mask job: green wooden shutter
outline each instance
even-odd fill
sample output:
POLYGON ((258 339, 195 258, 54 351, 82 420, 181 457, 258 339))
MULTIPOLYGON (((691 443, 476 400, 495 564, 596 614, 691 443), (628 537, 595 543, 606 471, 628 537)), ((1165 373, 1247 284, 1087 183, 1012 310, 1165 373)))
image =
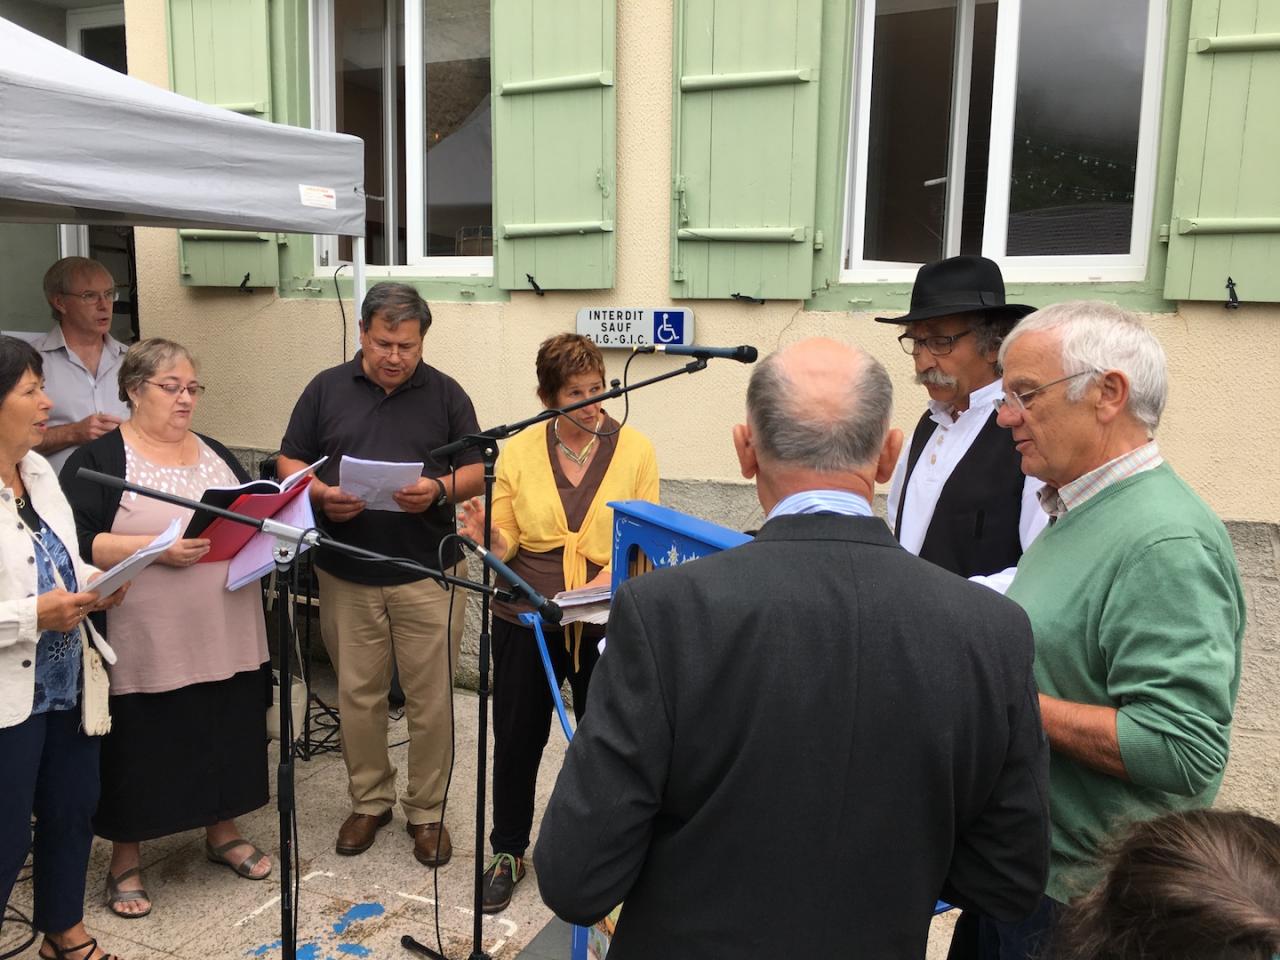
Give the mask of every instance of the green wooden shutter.
POLYGON ((724 298, 737 294, 766 299, 805 299, 812 294, 813 249, 823 238, 814 235, 822 0, 678 0, 676 11, 673 127, 672 296, 679 298, 724 298))
POLYGON ((492 0, 493 137, 495 248, 495 268, 500 289, 532 289, 528 277, 543 289, 609 289, 614 283, 615 69, 615 12, 613 0, 492 0))
POLYGON ((1280 4, 1273 0, 1195 0, 1192 11, 1164 294, 1170 300, 1226 300, 1228 276, 1234 280, 1239 298, 1244 301, 1280 301, 1280 170, 1280 112, 1275 99, 1280 87, 1280 4))
MULTIPOLYGON (((270 33, 267 0, 169 0, 170 75, 172 88, 180 94, 244 114, 272 120, 270 33)), ((273 287, 279 282, 279 236, 273 233, 209 230, 179 230, 179 269, 183 285, 273 287)))

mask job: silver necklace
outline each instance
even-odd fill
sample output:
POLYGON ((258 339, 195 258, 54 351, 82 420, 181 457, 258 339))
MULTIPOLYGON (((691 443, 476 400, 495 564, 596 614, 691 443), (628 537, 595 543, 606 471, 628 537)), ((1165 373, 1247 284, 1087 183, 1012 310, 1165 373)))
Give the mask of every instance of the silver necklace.
POLYGON ((589 441, 580 452, 575 452, 560 438, 558 428, 559 418, 553 421, 553 431, 557 445, 567 458, 579 466, 583 466, 591 454, 596 444, 598 437, 593 435, 589 441))

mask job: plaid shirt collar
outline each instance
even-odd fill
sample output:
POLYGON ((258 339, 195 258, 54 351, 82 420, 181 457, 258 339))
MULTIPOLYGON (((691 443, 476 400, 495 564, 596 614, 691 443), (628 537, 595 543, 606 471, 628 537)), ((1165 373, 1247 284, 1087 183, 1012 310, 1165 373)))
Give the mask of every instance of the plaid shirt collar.
POLYGON ((1110 486, 1127 478, 1157 467, 1164 462, 1155 440, 1151 441, 1106 463, 1058 489, 1045 485, 1038 494, 1043 509, 1053 518, 1058 518, 1070 509, 1075 509, 1110 486))

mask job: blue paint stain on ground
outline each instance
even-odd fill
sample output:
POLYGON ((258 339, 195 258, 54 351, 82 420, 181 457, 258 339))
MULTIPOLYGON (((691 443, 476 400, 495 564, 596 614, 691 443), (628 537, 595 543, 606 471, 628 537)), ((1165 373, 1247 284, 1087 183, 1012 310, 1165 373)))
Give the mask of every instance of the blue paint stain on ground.
MULTIPOLYGON (((338 935, 344 933, 352 923, 380 916, 386 912, 384 906, 377 902, 367 902, 354 905, 347 910, 332 927, 333 935, 324 938, 330 942, 338 935)), ((299 944, 296 951, 297 960, 343 960, 322 947, 320 942, 313 940, 304 944, 299 944)), ((333 946, 343 957, 368 957, 372 955, 371 949, 357 943, 339 943, 333 946)), ((246 955, 263 958, 266 954, 282 949, 282 941, 278 940, 247 951, 246 955)))
POLYGON ((352 905, 333 926, 333 933, 342 935, 352 923, 382 915, 386 911, 382 903, 371 902, 352 905))

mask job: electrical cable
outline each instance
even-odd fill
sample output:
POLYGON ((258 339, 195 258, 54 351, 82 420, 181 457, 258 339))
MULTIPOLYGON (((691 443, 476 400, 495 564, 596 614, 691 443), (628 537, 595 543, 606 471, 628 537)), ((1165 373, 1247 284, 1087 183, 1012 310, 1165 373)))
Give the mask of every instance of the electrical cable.
MULTIPOLYGON (((452 681, 454 673, 451 636, 452 620, 458 585, 452 583, 449 587, 450 597, 446 623, 446 646, 450 727, 450 756, 440 814, 441 833, 443 832, 450 788, 453 776, 456 756, 456 723, 452 681)), ((437 865, 432 867, 433 891, 433 909, 437 951, 440 956, 445 956, 441 937, 440 916, 439 869, 437 865)), ((437 568, 444 572, 444 543, 450 539, 457 537, 457 513, 456 508, 452 510, 453 534, 441 539, 437 547, 437 568)), ((457 489, 456 467, 451 467, 450 474, 453 490, 457 489)), ((459 562, 464 557, 460 549, 459 562)))
MULTIPOLYGON (((18 946, 0 955, 0 960, 8 960, 21 954, 34 944, 38 934, 34 926, 33 920, 11 903, 5 905, 3 923, 6 928, 10 928, 15 925, 19 927, 25 927, 31 931, 28 938, 18 946)), ((16 879, 15 884, 31 881, 33 873, 33 861, 30 852, 16 879)))
MULTIPOLYGON (((623 392, 622 397, 624 404, 624 413, 616 428, 609 430, 598 430, 582 423, 571 413, 559 408, 548 407, 560 416, 564 416, 582 430, 597 437, 608 437, 618 434, 629 418, 629 393, 623 392)), ((632 353, 628 355, 624 368, 621 387, 626 392, 629 378, 629 367, 638 354, 632 353)), ((615 388, 619 386, 618 381, 614 381, 611 386, 615 388)))
POLYGON ((5 908, 3 920, 6 930, 14 925, 28 928, 30 933, 26 940, 16 947, 4 953, 0 953, 0 960, 9 960, 20 955, 36 942, 37 934, 32 919, 10 903, 5 908))
POLYGON ((333 282, 342 320, 342 327, 343 335, 342 340, 343 362, 347 362, 347 347, 348 341, 347 318, 345 312, 345 308, 338 283, 338 276, 342 269, 343 269, 351 264, 346 263, 341 263, 335 270, 333 276, 333 282))

